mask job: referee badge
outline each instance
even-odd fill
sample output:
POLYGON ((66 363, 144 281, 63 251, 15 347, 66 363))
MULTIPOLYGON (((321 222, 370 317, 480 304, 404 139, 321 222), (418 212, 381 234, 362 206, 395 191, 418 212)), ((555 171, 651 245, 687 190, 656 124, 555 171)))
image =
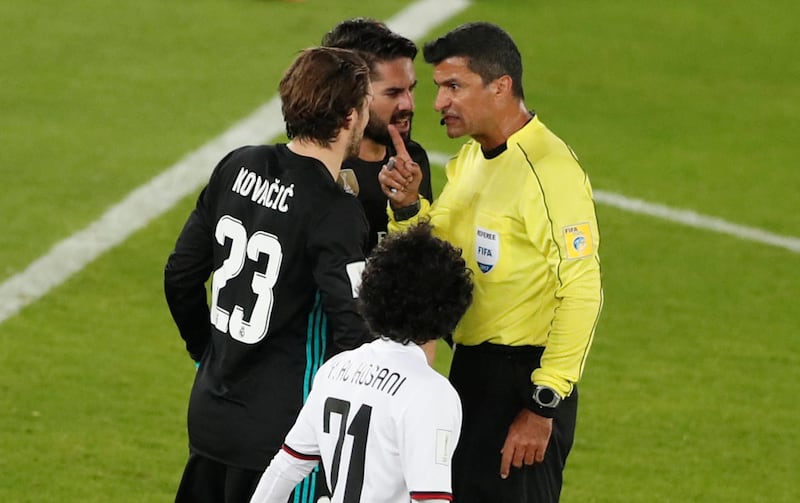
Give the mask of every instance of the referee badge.
POLYGON ((478 267, 484 274, 490 272, 499 259, 499 233, 480 227, 476 228, 476 236, 475 255, 478 267))
POLYGON ((574 224, 563 227, 562 232, 566 250, 566 259, 572 259, 585 258, 593 255, 594 248, 590 226, 588 222, 578 224, 574 224))

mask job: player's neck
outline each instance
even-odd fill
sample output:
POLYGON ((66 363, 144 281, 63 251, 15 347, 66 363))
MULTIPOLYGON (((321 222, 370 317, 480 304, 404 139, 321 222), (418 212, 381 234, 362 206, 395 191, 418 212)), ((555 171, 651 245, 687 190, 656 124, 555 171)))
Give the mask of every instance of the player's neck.
POLYGON ((338 178, 344 158, 344 146, 342 141, 331 143, 329 147, 324 147, 312 141, 297 139, 293 139, 286 146, 295 154, 316 159, 325 165, 334 180, 338 178))
POLYGON ((387 150, 386 146, 371 139, 366 137, 364 137, 361 142, 358 156, 361 160, 369 162, 376 162, 381 161, 385 158, 387 150))
POLYGON ((435 359, 436 349, 436 340, 431 340, 421 345, 420 346, 425 354, 428 364, 433 368, 433 363, 435 359))

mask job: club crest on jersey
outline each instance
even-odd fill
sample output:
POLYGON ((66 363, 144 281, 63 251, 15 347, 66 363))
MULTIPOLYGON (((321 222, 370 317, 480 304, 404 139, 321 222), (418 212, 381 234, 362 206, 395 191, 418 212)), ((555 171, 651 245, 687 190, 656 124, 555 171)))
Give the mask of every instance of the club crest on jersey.
POLYGON ((574 224, 563 227, 562 232, 566 250, 566 258, 570 259, 585 258, 593 255, 594 251, 594 247, 589 222, 574 224))
POLYGON ((499 233, 479 227, 476 229, 475 254, 477 264, 482 273, 489 273, 499 260, 499 233))

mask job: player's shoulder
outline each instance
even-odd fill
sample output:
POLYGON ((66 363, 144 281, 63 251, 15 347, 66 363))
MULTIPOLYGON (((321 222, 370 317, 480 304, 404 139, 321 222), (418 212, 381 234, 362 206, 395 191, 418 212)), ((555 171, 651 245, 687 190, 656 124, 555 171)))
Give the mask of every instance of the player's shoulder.
POLYGON ((278 155, 279 150, 277 145, 243 145, 230 151, 226 158, 232 161, 238 161, 255 158, 262 158, 269 155, 278 155))

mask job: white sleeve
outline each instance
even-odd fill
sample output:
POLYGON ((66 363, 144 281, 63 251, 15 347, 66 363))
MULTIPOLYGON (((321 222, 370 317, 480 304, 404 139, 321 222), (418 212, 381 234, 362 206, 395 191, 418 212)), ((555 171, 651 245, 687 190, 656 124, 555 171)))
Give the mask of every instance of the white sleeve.
POLYGON ((460 435, 462 413, 460 400, 456 392, 447 380, 443 378, 430 387, 431 391, 422 396, 403 414, 399 425, 401 462, 411 499, 415 501, 430 501, 446 500, 452 497, 451 460, 460 435))
POLYGON ((315 459, 302 459, 291 455, 282 448, 272 460, 262 476, 249 503, 286 503, 292 491, 298 483, 304 479, 319 462, 315 459))

